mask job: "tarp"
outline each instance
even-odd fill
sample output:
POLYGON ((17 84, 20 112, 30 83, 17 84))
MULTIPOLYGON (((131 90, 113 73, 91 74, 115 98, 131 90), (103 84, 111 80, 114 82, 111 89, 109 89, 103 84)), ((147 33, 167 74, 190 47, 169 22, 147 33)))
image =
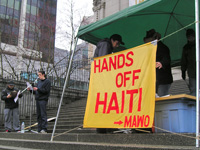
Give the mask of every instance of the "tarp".
POLYGON ((94 59, 91 66, 91 72, 89 89, 86 109, 85 114, 83 127, 96 128, 148 128, 152 127, 154 119, 155 103, 155 69, 156 53, 157 45, 155 40, 153 44, 149 43, 133 48, 112 54, 100 57, 94 59))
MULTIPOLYGON (((157 32, 161 33, 161 36, 164 37, 182 28, 191 23, 194 23, 195 19, 195 0, 147 0, 139 4, 125 9, 103 19, 89 25, 81 27, 78 33, 78 37, 95 45, 99 40, 110 36, 115 33, 122 35, 123 39, 125 43, 125 49, 130 48, 143 44, 143 39, 146 34, 146 31, 154 28, 157 32)), ((186 42, 186 36, 185 35, 186 29, 185 29, 169 37, 163 41, 170 49, 170 52, 172 61, 172 65, 180 61, 181 56, 183 47, 186 42)), ((194 24, 189 27, 194 29, 194 24)))

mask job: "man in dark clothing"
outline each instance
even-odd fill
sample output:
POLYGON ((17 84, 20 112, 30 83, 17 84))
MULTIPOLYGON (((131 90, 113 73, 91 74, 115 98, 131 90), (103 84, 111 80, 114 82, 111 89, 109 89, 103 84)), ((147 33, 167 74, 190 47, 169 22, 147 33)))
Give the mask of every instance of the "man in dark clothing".
POLYGON ((181 63, 182 77, 183 80, 187 79, 186 78, 186 71, 187 71, 189 79, 189 84, 190 94, 194 96, 196 96, 196 53, 195 36, 195 31, 193 29, 189 29, 186 31, 187 43, 183 48, 181 63))
MULTIPOLYGON (((111 39, 106 38, 98 42, 97 45, 96 50, 95 48, 94 58, 97 57, 104 56, 108 54, 111 54, 113 50, 114 49, 120 46, 120 44, 124 45, 124 41, 123 43, 122 38, 121 36, 117 34, 113 34, 110 38, 111 39)), ((104 133, 111 132, 115 129, 105 128, 98 128, 96 129, 97 133, 104 133)))
MULTIPOLYGON (((171 71, 171 61, 169 48, 164 44, 160 41, 157 44, 156 62, 156 91, 158 95, 158 96, 162 97, 161 96, 169 95, 169 91, 171 84, 173 81, 173 79, 171 71)), ((158 41, 161 37, 161 35, 153 29, 152 29, 148 31, 147 32, 145 39, 144 37, 144 42, 149 42, 157 39, 158 41)))
MULTIPOLYGON (((16 101, 14 100, 17 95, 18 91, 18 89, 13 86, 15 86, 13 81, 9 81, 7 85, 7 89, 6 87, 2 92, 1 96, 1 100, 5 101, 4 118, 5 122, 4 125, 7 133, 12 131, 12 127, 15 131, 19 131, 20 129, 19 113, 18 106, 18 100, 16 101)), ((22 96, 22 94, 18 94, 20 95, 17 97, 21 98, 22 96)))
POLYGON ((122 38, 121 36, 117 34, 113 34, 110 38, 111 39, 106 38, 98 42, 97 45, 96 50, 95 48, 94 58, 97 57, 104 56, 108 54, 111 54, 113 50, 114 49, 120 46, 120 44, 124 45, 124 41, 123 43, 122 38))
MULTIPOLYGON (((38 130, 38 132, 43 133, 47 133, 47 118, 46 107, 48 102, 48 98, 50 94, 51 82, 46 78, 45 73, 44 71, 39 71, 38 74, 39 80, 36 87, 33 87, 33 94, 35 94, 36 105, 37 111, 38 130)), ((28 90, 30 90, 32 92, 29 87, 28 90)))

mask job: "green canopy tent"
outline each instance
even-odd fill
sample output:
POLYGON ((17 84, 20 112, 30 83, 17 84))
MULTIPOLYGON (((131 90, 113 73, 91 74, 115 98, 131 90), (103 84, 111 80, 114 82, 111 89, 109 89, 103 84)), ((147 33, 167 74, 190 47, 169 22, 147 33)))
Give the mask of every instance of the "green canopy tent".
MULTIPOLYGON (((116 33, 121 35, 126 46, 121 49, 131 48, 143 44, 143 39, 145 36, 147 31, 153 28, 160 33, 162 37, 168 37, 163 39, 163 41, 169 48, 172 62, 172 66, 178 65, 180 61, 182 53, 182 49, 185 43, 187 42, 185 33, 187 28, 191 28, 195 29, 195 20, 199 22, 199 4, 198 0, 147 0, 142 3, 125 9, 101 20, 86 26, 80 27, 77 37, 90 43, 95 44, 102 39, 106 37, 110 37, 112 34, 116 33)), ((200 136, 199 135, 199 103, 198 99, 199 95, 198 91, 199 89, 199 76, 197 76, 197 82, 196 115, 196 137, 200 136)), ((197 56, 196 63, 197 61, 197 74, 199 75, 199 27, 199 23, 196 23, 196 34, 197 48, 196 52, 197 56)), ((199 147, 199 141, 197 138, 196 143, 196 147, 199 147)))
MULTIPOLYGON (((77 36, 83 40, 87 41, 93 44, 95 44, 101 39, 106 37, 110 37, 112 34, 116 33, 121 35, 125 44, 125 49, 134 47, 143 44, 143 39, 147 31, 153 28, 158 32, 164 37, 188 25, 189 24, 194 23, 188 28, 195 28, 195 0, 146 0, 146 1, 137 5, 127 8, 101 20, 86 26, 80 28, 77 36)), ((170 52, 172 61, 172 65, 176 65, 180 60, 183 46, 187 42, 185 34, 186 30, 185 29, 163 40, 164 43, 170 48, 170 52)))

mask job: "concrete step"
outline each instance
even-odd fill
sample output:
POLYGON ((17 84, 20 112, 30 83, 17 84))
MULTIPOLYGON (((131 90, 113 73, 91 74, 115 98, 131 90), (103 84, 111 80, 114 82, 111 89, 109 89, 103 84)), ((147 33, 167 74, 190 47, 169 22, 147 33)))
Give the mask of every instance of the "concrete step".
MULTIPOLYGON (((71 114, 69 115, 78 114, 85 114, 85 110, 76 110, 76 112, 74 111, 67 112, 66 110, 66 112, 62 111, 59 113, 59 116, 63 116, 69 114, 67 115, 71 114)), ((57 113, 53 112, 49 113, 51 112, 48 112, 48 115, 51 116, 57 115, 57 113)))
POLYGON ((18 139, 14 139, 0 138, 0 141, 1 145, 8 146, 20 147, 27 148, 38 149, 57 150, 67 150, 65 149, 74 150, 80 150, 78 149, 85 150, 128 150, 132 149, 137 150, 137 149, 150 150, 159 150, 163 149, 172 150, 188 150, 192 149, 194 150, 196 148, 193 146, 175 146, 157 145, 137 144, 118 144, 102 143, 82 142, 71 142, 55 141, 51 142, 51 141, 42 140, 38 140, 18 139))
MULTIPOLYGON (((71 125, 65 124, 67 125, 61 125, 57 124, 56 127, 56 129, 63 129, 67 130, 75 128, 80 126, 83 124, 77 124, 71 125)), ((48 131, 52 130, 54 128, 54 124, 50 124, 49 126, 48 124, 48 131)), ((37 129, 37 126, 33 127, 31 128, 33 129, 37 129)))
POLYGON ((0 150, 41 150, 43 149, 38 149, 28 148, 16 147, 10 146, 6 146, 0 145, 0 150))
MULTIPOLYGON (((137 133, 131 134, 107 134, 87 133, 83 134, 67 133, 61 133, 63 134, 56 133, 53 140, 56 141, 81 142, 92 143, 96 143, 123 144, 137 144, 158 145, 185 146, 195 146, 195 142, 196 142, 194 134, 184 134, 176 135, 168 133, 146 134, 141 134, 137 133)), ((14 133, 10 132, 12 133, 0 133, 0 140, 1 138, 8 139, 14 139, 12 138, 24 140, 22 139, 35 140, 47 140, 47 141, 51 139, 51 135, 50 133, 46 134, 35 134, 31 132, 25 132, 24 134, 20 133, 14 133)))
MULTIPOLYGON (((81 129, 77 129, 71 128, 73 129, 56 129, 55 133, 60 133, 58 134, 67 132, 72 133, 81 134, 85 134, 96 133, 96 130, 92 129, 83 129, 79 128, 81 129)), ((51 131, 51 129, 49 130, 48 128, 48 132, 51 133, 53 132, 53 128, 51 131)))

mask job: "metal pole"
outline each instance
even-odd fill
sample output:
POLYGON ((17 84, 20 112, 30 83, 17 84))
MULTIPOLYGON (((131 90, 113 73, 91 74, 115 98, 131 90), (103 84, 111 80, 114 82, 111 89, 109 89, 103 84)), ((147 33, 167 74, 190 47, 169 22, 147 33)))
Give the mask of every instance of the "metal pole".
MULTIPOLYGON (((195 25, 196 29, 196 137, 198 137, 199 137, 199 4, 198 0, 195 0, 195 13, 196 27, 195 25)), ((199 142, 198 138, 196 140, 196 147, 199 147, 199 142)))
POLYGON ((54 127, 51 138, 51 141, 53 141, 53 136, 54 136, 57 123, 57 122, 59 115, 63 99, 65 90, 67 85, 71 68, 73 58, 77 43, 78 39, 76 36, 76 39, 73 52, 70 58, 70 61, 67 73, 67 76, 66 76, 64 85, 61 97, 59 106, 55 122, 54 127))

